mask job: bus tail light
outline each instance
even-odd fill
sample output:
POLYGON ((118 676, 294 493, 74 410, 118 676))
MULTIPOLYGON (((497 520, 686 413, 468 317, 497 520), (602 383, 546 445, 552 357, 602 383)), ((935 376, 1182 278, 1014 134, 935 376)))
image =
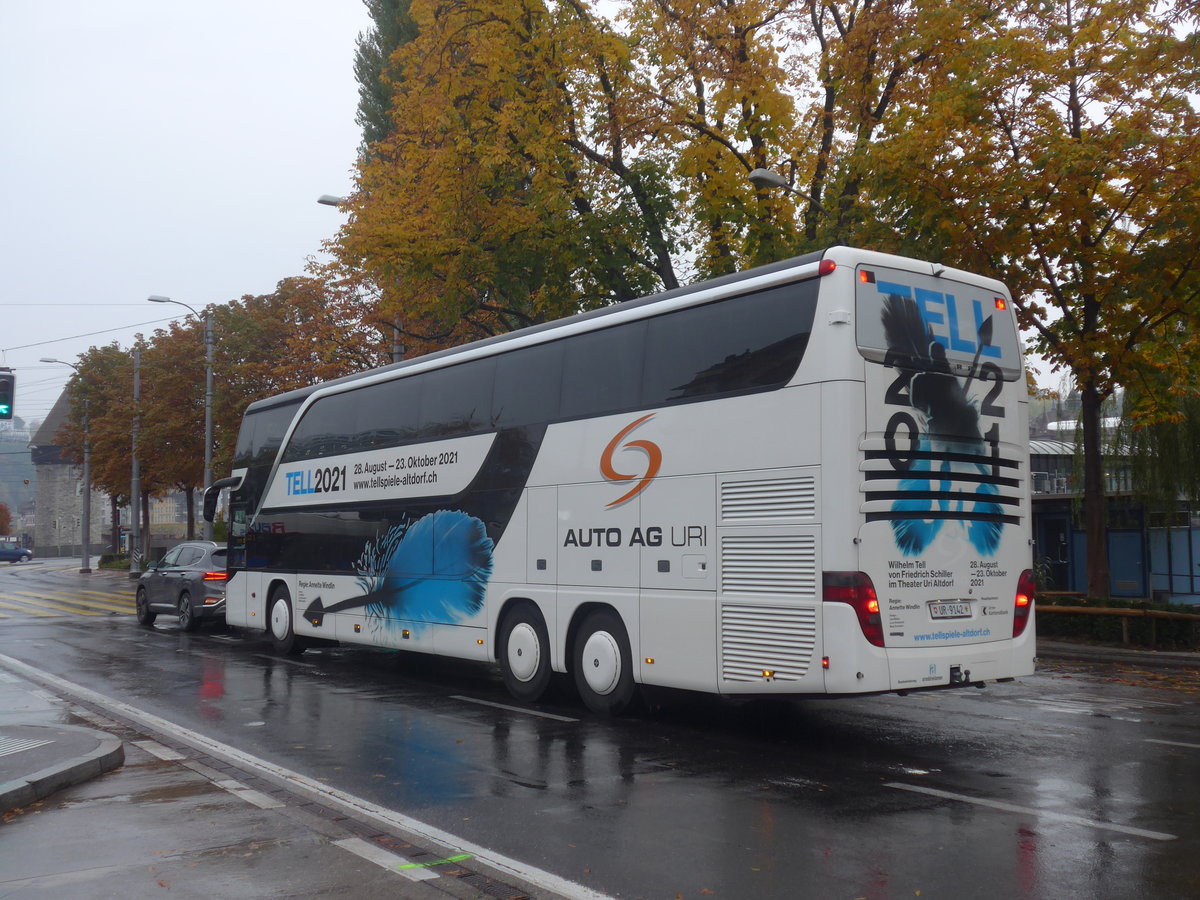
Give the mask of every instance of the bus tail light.
POLYGON ((879 603, 872 581, 865 572, 825 572, 823 578, 823 601, 828 602, 838 602, 850 604, 855 611, 864 636, 870 644, 879 647, 884 647, 884 636, 879 603))
POLYGON ((1023 633, 1028 623, 1030 614, 1033 608, 1036 590, 1036 585, 1032 569, 1027 569, 1022 572, 1019 578, 1014 604, 1014 616, 1012 637, 1018 637, 1023 633))

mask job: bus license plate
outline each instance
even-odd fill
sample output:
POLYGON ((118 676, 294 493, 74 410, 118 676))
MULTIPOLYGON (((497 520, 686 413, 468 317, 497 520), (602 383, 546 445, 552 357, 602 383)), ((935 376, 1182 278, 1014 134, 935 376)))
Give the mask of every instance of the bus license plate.
POLYGON ((936 602, 930 604, 931 618, 939 619, 970 618, 972 614, 970 604, 966 602, 936 602))

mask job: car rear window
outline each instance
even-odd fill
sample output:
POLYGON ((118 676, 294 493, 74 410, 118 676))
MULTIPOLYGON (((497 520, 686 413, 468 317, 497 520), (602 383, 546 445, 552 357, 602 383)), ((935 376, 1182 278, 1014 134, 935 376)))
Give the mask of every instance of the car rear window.
POLYGON ((211 559, 213 564, 223 567, 227 567, 227 549, 219 549, 212 552, 211 559))

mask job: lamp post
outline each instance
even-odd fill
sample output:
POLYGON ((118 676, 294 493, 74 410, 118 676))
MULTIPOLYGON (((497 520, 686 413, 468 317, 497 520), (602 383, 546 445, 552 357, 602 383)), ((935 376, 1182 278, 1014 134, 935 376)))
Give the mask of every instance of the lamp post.
MULTIPOLYGON (((93 571, 90 566, 90 540, 91 506, 90 437, 88 398, 84 397, 83 434, 83 488, 81 518, 81 574, 89 574, 93 571)), ((54 358, 41 358, 40 362, 67 365, 79 374, 78 366, 72 363, 54 358)))
MULTIPOLYGON (((211 315, 207 308, 203 317, 205 333, 206 365, 206 386, 204 404, 205 414, 204 437, 204 466, 203 483, 206 492, 212 483, 213 406, 213 358, 214 346, 211 315)), ((183 306, 199 319, 200 314, 188 304, 160 295, 152 295, 147 298, 149 302, 168 303, 183 306)), ((203 535, 205 540, 212 540, 212 523, 205 520, 203 524, 203 535)))
POLYGON ((132 352, 133 370, 133 417, 131 433, 131 501, 130 562, 129 577, 135 580, 140 574, 140 564, 142 553, 140 525, 141 517, 141 489, 138 445, 140 422, 140 384, 141 336, 139 335, 132 352))

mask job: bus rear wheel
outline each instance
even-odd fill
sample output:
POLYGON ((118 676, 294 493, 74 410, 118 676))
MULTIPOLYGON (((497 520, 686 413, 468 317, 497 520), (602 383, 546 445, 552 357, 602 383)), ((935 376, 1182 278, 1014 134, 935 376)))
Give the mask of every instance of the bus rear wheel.
POLYGON ((530 603, 522 603, 506 614, 500 631, 499 660, 506 688, 513 697, 524 702, 535 703, 544 696, 551 680, 550 647, 547 627, 539 610, 530 603))
POLYGON ((619 616, 610 610, 598 610, 589 614, 582 624, 574 645, 572 672, 576 687, 586 706, 594 712, 604 715, 619 715, 628 707, 635 693, 630 647, 627 632, 619 616))
POLYGON ((290 595, 286 587, 278 587, 271 595, 269 606, 269 626, 274 650, 281 655, 297 654, 303 652, 306 647, 305 642, 294 633, 293 618, 290 595))

